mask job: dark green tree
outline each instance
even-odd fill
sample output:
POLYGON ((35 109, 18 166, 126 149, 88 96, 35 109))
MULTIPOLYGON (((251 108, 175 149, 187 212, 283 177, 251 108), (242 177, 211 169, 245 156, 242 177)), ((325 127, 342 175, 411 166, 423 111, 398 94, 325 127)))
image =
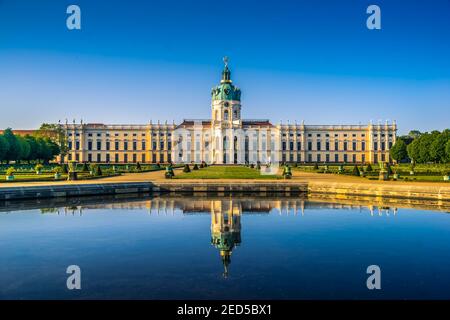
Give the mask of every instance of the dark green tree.
POLYGON ((22 151, 20 142, 14 134, 11 128, 7 128, 3 133, 3 137, 7 140, 8 146, 9 146, 4 158, 7 162, 16 160, 21 157, 20 156, 22 151))
POLYGON ((449 163, 450 161, 450 139, 446 144, 446 149, 445 147, 446 155, 446 162, 449 163))
POLYGON ((185 164, 184 169, 183 167, 183 172, 187 173, 191 172, 190 168, 188 164, 185 164))
POLYGON ((449 140, 450 142, 450 129, 446 129, 441 133, 434 137, 434 140, 429 147, 429 151, 431 160, 436 162, 445 163, 446 161, 446 145, 449 140))
POLYGON ((395 144, 394 144, 390 150, 390 154, 392 158, 398 162, 400 162, 403 160, 407 159, 408 154, 407 151, 407 146, 403 139, 398 139, 395 144))
POLYGON ((356 176, 360 176, 360 171, 357 165, 356 164, 353 168, 352 175, 356 176))
POLYGON ((6 155, 8 151, 9 147, 9 144, 6 138, 2 135, 0 135, 0 163, 5 160, 6 160, 6 155))

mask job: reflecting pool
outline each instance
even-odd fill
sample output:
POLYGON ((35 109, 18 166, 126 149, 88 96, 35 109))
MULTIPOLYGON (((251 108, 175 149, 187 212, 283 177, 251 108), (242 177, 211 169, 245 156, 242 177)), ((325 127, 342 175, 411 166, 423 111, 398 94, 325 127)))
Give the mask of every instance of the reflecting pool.
POLYGON ((196 196, 135 196, 122 197, 80 198, 0 203, 0 299, 450 299, 450 204, 416 201, 357 198, 312 197, 308 198, 270 195, 196 196), (81 290, 68 290, 66 268, 75 264, 81 269, 81 290), (379 265, 381 273, 381 290, 369 290, 366 283, 369 276, 366 271, 369 265, 379 265))

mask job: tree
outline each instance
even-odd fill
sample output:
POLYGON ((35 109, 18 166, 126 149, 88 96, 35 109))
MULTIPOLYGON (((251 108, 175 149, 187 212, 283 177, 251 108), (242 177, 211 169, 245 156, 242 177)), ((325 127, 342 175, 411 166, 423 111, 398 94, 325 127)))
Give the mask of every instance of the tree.
POLYGON ((17 136, 18 143, 20 144, 20 151, 21 151, 16 160, 28 160, 31 150, 31 147, 27 140, 23 137, 21 136, 17 136))
POLYGON ((4 160, 6 159, 6 155, 9 148, 9 144, 6 138, 2 135, 0 135, 0 163, 4 160))
POLYGON ((392 158, 398 162, 402 162, 401 161, 406 159, 408 155, 407 150, 407 146, 403 139, 398 139, 395 144, 394 144, 390 150, 390 154, 392 158))
POLYGON ((445 150, 446 152, 446 162, 449 163, 450 161, 450 139, 446 144, 445 150))
POLYGON ((33 161, 31 160, 36 160, 39 158, 39 154, 40 148, 38 143, 37 142, 35 137, 34 136, 26 135, 24 138, 26 139, 30 147, 30 152, 27 158, 22 160, 33 161))
POLYGON ((7 140, 8 146, 9 146, 4 158, 7 162, 11 161, 16 160, 20 157, 21 151, 21 146, 17 138, 13 133, 11 128, 7 128, 3 133, 3 137, 7 140))
POLYGON ((450 129, 446 129, 435 137, 429 148, 430 157, 431 157, 433 161, 438 162, 445 163, 447 159, 446 158, 446 145, 449 140, 450 142, 450 129))
POLYGON ((52 151, 53 158, 58 155, 61 155, 60 162, 63 163, 65 157, 69 151, 67 137, 66 133, 63 127, 59 124, 53 124, 43 123, 38 130, 35 135, 39 138, 43 138, 47 141, 52 142, 49 144, 52 151), (57 150, 56 145, 58 148, 57 150), (56 153, 54 152, 59 151, 56 153))

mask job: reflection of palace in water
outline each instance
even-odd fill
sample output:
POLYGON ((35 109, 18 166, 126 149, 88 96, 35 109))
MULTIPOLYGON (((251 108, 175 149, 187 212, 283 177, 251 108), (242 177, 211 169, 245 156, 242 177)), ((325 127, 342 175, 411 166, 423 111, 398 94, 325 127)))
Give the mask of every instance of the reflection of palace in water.
POLYGON ((211 214, 211 243, 219 252, 224 268, 223 276, 227 278, 232 253, 236 246, 241 245, 241 215, 246 214, 257 214, 300 215, 313 214, 316 209, 336 209, 336 213, 343 209, 357 211, 375 217, 396 217, 399 208, 411 208, 446 212, 450 211, 448 203, 443 202, 437 203, 418 200, 358 197, 335 197, 328 195, 323 195, 312 197, 300 196, 292 197, 277 195, 254 195, 212 196, 214 195, 202 196, 164 195, 152 197, 148 196, 106 197, 101 198, 95 197, 56 199, 45 201, 37 201, 5 202, 0 206, 0 212, 5 212, 17 210, 40 209, 43 214, 81 215, 87 212, 94 214, 96 209, 127 210, 134 210, 139 209, 147 211, 151 215, 174 215, 211 214))

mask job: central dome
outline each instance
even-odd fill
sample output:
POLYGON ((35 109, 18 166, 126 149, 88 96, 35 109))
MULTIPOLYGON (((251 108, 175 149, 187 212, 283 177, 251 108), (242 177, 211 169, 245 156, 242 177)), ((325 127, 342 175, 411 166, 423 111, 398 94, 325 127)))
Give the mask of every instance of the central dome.
POLYGON ((212 100, 231 100, 240 101, 241 91, 240 89, 232 84, 231 78, 231 74, 226 61, 224 69, 222 72, 222 77, 220 85, 213 88, 211 92, 212 100))

